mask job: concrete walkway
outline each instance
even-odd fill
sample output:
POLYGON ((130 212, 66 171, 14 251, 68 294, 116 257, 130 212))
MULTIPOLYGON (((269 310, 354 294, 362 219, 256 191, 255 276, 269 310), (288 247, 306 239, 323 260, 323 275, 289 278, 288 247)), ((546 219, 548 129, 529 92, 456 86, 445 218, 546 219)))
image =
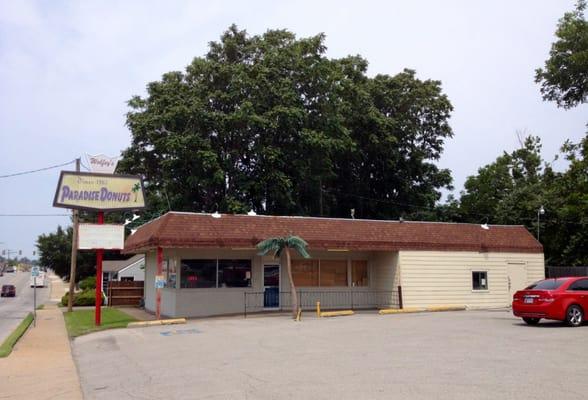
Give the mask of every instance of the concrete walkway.
MULTIPOLYGON (((63 315, 55 303, 46 305, 45 309, 37 311, 37 323, 36 327, 31 326, 15 347, 11 355, 0 359, 0 399, 34 399, 38 400, 49 399, 83 399, 82 395, 78 373, 72 357, 70 343, 65 326, 63 315)), ((60 299, 67 289, 67 285, 58 278, 51 276, 51 299, 60 299)))
POLYGON ((156 316, 153 314, 149 313, 142 309, 140 309, 136 307, 115 307, 119 310, 133 317, 139 321, 149 321, 156 320, 156 316))

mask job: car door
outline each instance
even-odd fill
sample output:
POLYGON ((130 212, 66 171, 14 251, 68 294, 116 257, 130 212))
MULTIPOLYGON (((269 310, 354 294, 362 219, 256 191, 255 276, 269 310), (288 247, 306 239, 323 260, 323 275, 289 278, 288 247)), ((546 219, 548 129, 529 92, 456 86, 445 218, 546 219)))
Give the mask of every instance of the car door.
POLYGON ((588 311, 588 279, 579 279, 571 284, 567 290, 573 295, 575 301, 584 309, 586 314, 588 311))

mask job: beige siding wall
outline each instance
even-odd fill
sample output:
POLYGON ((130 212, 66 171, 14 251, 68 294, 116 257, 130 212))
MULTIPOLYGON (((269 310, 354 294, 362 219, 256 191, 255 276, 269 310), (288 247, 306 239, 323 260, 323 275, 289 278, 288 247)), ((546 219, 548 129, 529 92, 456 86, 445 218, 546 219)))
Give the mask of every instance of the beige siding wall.
POLYGON ((510 253, 447 252, 423 251, 402 251, 399 253, 400 281, 402 286, 404 307, 424 307, 438 305, 464 305, 470 308, 483 308, 502 307, 510 305, 511 300, 508 287, 507 264, 511 262, 516 263, 526 270, 527 283, 531 283, 544 277, 544 261, 543 254, 510 253), (488 290, 480 291, 472 291, 472 271, 487 271, 488 279, 488 290))
POLYGON ((118 280, 121 281, 121 278, 129 277, 133 277, 133 281, 144 281, 145 277, 145 270, 141 268, 145 266, 145 262, 146 261, 142 260, 137 262, 129 267, 118 273, 118 280))

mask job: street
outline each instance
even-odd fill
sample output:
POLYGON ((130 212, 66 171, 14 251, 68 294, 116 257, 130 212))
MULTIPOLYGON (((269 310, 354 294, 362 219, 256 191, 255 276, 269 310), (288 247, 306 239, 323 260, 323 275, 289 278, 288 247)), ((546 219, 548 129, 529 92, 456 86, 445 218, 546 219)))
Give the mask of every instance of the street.
MULTIPOLYGON (((5 284, 12 284, 16 286, 16 297, 0 297, 0 343, 2 343, 18 325, 28 313, 33 311, 33 288, 29 287, 30 272, 22 272, 18 271, 14 273, 4 273, 4 276, 0 277, 0 287, 5 284)), ((37 288, 37 305, 43 304, 49 298, 49 288, 50 282, 48 278, 45 288, 37 288)))
POLYGON ((73 341, 73 351, 86 399, 338 399, 477 399, 586 398, 588 366, 580 355, 588 351, 588 326, 569 328, 559 322, 545 322, 535 327, 527 326, 507 310, 407 314, 388 316, 366 313, 331 319, 307 316, 298 324, 286 317, 220 318, 191 321, 184 325, 112 330, 79 337, 73 341))

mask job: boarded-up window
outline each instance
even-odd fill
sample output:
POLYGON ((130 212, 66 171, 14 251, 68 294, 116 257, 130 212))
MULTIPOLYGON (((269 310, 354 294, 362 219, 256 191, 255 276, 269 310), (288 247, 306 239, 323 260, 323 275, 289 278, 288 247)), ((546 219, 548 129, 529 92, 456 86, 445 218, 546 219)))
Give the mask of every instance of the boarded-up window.
POLYGON ((368 265, 367 261, 363 260, 352 260, 352 286, 359 287, 368 286, 368 265))
POLYGON ((337 286, 341 287, 348 286, 347 277, 347 260, 320 260, 320 286, 337 286))
POLYGON ((292 273, 294 284, 299 287, 312 286, 318 286, 319 282, 318 265, 318 260, 292 260, 292 273))

